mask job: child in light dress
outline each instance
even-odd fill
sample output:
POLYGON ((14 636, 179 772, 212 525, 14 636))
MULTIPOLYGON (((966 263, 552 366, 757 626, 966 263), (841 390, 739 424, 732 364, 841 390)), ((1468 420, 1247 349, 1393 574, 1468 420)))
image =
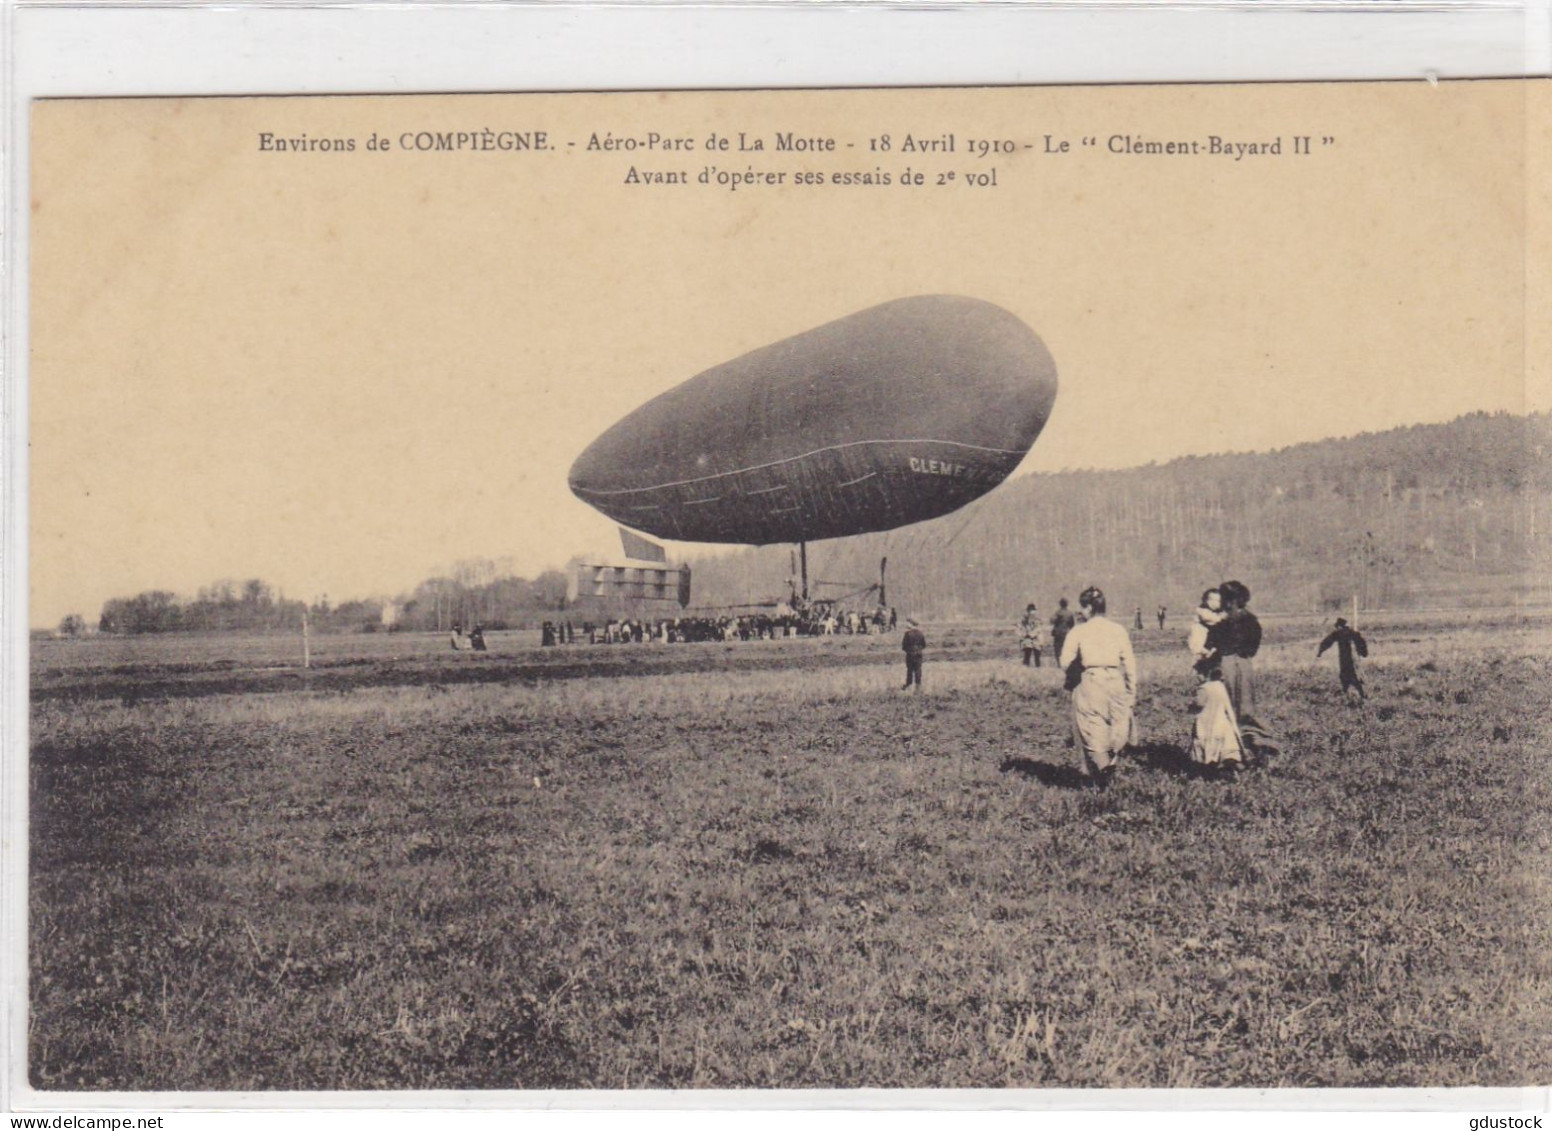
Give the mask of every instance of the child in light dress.
POLYGON ((1217 589, 1209 589, 1204 593, 1188 635, 1188 647, 1192 655, 1194 668, 1202 682, 1197 690, 1195 704, 1197 712, 1192 739, 1191 760, 1198 765, 1235 770, 1243 763, 1244 747, 1231 699, 1223 682, 1217 655, 1207 644, 1209 630, 1224 619, 1221 595, 1217 589))

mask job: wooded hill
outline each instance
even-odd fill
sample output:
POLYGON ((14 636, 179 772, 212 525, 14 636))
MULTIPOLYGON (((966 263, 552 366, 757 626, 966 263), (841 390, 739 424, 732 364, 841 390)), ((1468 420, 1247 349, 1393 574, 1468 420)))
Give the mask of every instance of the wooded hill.
MULTIPOLYGON (((1106 589, 1113 615, 1126 618, 1138 605, 1149 618, 1160 603, 1184 617, 1205 587, 1234 576, 1250 586, 1258 613, 1335 611, 1357 597, 1362 609, 1552 604, 1552 417, 1475 414, 1456 421, 1302 445, 1270 453, 1192 457, 1136 469, 1038 474, 1012 480, 954 515, 885 533, 810 544, 811 596, 842 597, 878 580, 880 557, 888 556, 888 601, 905 614, 935 619, 1014 619, 1033 600, 1048 614, 1060 594, 1073 598, 1090 583, 1106 589)), ((674 603, 588 603, 568 609, 565 574, 550 570, 532 581, 515 576, 508 562, 470 560, 392 600, 319 601, 307 607, 314 631, 424 630, 482 622, 488 627, 530 627, 559 614, 673 616, 681 613, 674 603)), ((102 632, 299 631, 305 606, 252 579, 215 583, 191 599, 160 590, 108 601, 101 611, 102 632)), ((774 546, 692 557, 694 611, 786 597, 797 567, 794 547, 774 546)), ((69 636, 86 629, 84 618, 72 615, 60 629, 69 636)))
MULTIPOLYGON (((1300 445, 1268 453, 1192 457, 1123 471, 1073 471, 1017 477, 957 513, 900 530, 809 545, 810 595, 836 596, 878 579, 880 557, 888 556, 888 600, 903 612, 930 618, 1014 618, 1029 600, 1048 613, 1059 594, 1073 598, 1089 583, 1105 588, 1116 617, 1141 606, 1147 618, 1161 603, 1183 616, 1209 585, 1234 576, 1250 586, 1257 612, 1313 612, 1344 607, 1355 595, 1363 608, 1413 608, 1552 602, 1552 466, 1552 419, 1545 415, 1474 414, 1451 422, 1300 445)), ((793 569, 791 547, 777 546, 693 558, 696 605, 734 604, 784 594, 793 569)))

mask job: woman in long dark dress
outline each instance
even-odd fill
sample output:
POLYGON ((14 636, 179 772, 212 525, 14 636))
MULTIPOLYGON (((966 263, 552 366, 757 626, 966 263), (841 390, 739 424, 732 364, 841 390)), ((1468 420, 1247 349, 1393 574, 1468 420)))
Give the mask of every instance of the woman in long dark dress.
POLYGON ((1258 750, 1276 750, 1271 735, 1257 715, 1254 660, 1261 644, 1262 630, 1258 619, 1247 608, 1251 590, 1238 581, 1228 581, 1219 586, 1226 612, 1224 619, 1210 629, 1207 642, 1210 652, 1215 655, 1248 753, 1254 754, 1258 750))

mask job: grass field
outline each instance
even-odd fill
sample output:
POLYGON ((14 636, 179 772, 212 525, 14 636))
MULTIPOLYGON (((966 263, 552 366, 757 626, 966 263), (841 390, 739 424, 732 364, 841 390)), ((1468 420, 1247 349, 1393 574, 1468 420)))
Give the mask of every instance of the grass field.
POLYGON ((114 641, 46 642, 34 651, 30 808, 30 1080, 43 1089, 1426 1086, 1546 1084, 1552 1077, 1552 781, 1547 765, 1552 636, 1545 625, 1448 624, 1420 618, 1373 631, 1367 708, 1339 699, 1332 657, 1314 662, 1314 623, 1279 626, 1261 662, 1264 710, 1286 741, 1281 757, 1233 785, 1200 779, 1181 766, 1191 682, 1176 639, 1143 640, 1142 750, 1103 796, 1078 787, 1057 673, 1023 669, 985 629, 932 627, 924 696, 897 692, 897 638, 581 651, 560 661, 515 638, 485 657, 443 655, 440 637, 392 654, 383 641, 329 643, 314 674, 287 686, 258 678, 291 643, 246 642, 238 660, 207 643, 162 640, 126 655, 114 641))

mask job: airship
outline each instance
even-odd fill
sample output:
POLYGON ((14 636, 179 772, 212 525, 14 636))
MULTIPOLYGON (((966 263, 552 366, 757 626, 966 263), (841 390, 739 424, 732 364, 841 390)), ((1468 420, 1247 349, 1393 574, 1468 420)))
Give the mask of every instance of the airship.
POLYGON ((704 371, 641 406, 599 436, 578 458, 569 473, 569 488, 581 499, 623 526, 675 541, 744 544, 798 543, 887 530, 949 514, 998 486, 1026 456, 1051 414, 1057 390, 1055 362, 1037 334, 1013 314, 989 302, 957 295, 921 295, 886 302, 770 344, 704 371))

